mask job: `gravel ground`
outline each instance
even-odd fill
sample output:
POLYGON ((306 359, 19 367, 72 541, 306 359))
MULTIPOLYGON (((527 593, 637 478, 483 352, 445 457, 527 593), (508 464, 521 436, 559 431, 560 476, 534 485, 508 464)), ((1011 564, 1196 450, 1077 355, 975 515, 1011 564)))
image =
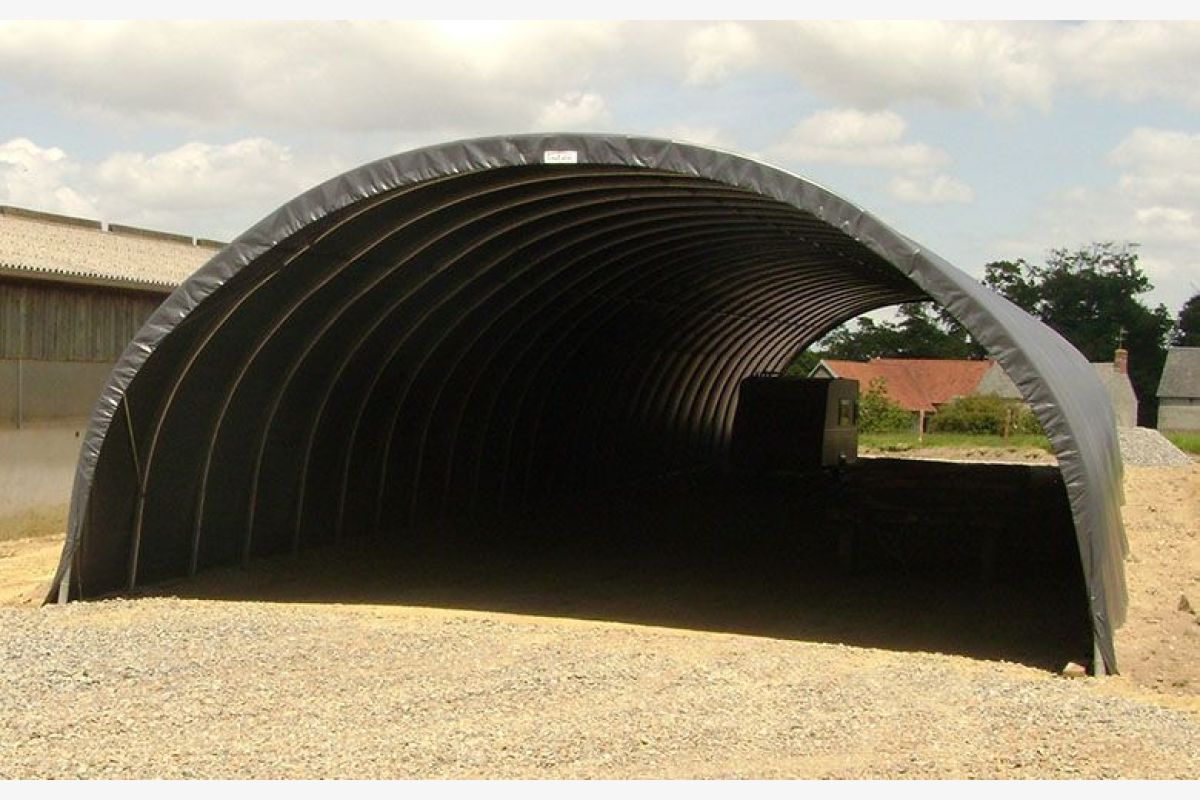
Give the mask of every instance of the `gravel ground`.
POLYGON ((1119 445, 1124 463, 1131 466, 1190 466, 1193 462, 1191 458, 1154 429, 1137 427, 1135 428, 1118 428, 1119 445))
POLYGON ((5 542, 0 548, 0 778, 467 778, 788 777, 821 778, 1194 778, 1200 774, 1200 621, 1192 607, 1200 604, 1200 468, 1133 467, 1126 471, 1130 615, 1116 639, 1124 674, 1102 679, 1068 679, 1031 666, 928 652, 898 652, 836 643, 839 639, 780 638, 403 604, 316 602, 317 597, 290 597, 282 574, 278 596, 252 601, 226 581, 257 582, 271 567, 214 574, 164 591, 196 590, 190 600, 167 596, 38 607, 41 586, 57 561, 58 541, 5 542))
POLYGON ((751 637, 478 613, 369 606, 314 606, 151 598, 75 604, 64 608, 0 609, 0 778, 270 778, 601 777, 1020 778, 1190 778, 1200 774, 1200 715, 1111 692, 1111 681, 1071 680, 1013 664, 751 637))

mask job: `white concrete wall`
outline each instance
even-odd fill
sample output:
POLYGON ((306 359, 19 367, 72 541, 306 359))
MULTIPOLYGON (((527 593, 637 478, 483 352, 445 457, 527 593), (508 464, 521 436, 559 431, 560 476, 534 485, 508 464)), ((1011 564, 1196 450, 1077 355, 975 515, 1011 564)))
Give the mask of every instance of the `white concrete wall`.
POLYGON ((76 420, 75 424, 33 427, 19 429, 0 429, 0 540, 62 533, 65 529, 67 511, 82 435, 86 428, 84 420, 76 420))
POLYGON ((75 419, 89 417, 113 367, 110 363, 0 359, 0 428, 47 424, 67 426, 75 419))
POLYGON ((1157 428, 1163 431, 1200 431, 1200 399, 1192 398, 1160 398, 1157 428))
POLYGON ((1109 385, 1109 394, 1112 401, 1117 425, 1121 427, 1137 427, 1138 399, 1126 375, 1121 375, 1120 379, 1109 385))

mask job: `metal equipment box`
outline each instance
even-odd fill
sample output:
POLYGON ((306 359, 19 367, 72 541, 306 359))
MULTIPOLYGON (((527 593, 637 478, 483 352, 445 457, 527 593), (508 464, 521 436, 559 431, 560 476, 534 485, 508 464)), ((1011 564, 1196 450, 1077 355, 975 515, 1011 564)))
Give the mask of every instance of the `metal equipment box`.
POLYGON ((736 468, 752 472, 804 470, 853 463, 857 458, 858 383, 854 380, 770 376, 747 377, 740 383, 738 404, 732 431, 730 458, 736 468))

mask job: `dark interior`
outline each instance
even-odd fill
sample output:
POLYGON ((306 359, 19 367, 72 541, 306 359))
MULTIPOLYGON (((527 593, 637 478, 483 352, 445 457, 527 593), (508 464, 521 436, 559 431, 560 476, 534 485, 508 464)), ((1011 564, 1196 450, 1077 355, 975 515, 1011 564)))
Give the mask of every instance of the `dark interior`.
POLYGON ((706 180, 645 170, 596 166, 565 171, 542 167, 499 169, 417 184, 342 210, 299 231, 227 280, 159 344, 131 383, 97 464, 79 580, 86 595, 251 559, 437 521, 457 510, 500 513, 561 492, 625 485, 666 473, 718 464, 725 456, 740 380, 751 374, 782 369, 798 349, 842 321, 868 309, 925 296, 874 253, 806 213, 753 193, 706 180))
POLYGON ((773 474, 750 479, 720 471, 681 474, 635 487, 555 498, 500 519, 463 521, 355 541, 162 585, 150 591, 192 597, 314 603, 324 602, 423 606, 634 623, 910 651, 930 651, 1017 662, 1054 671, 1070 660, 1086 664, 1092 653, 1086 594, 1065 494, 1057 468, 869 459, 841 470, 773 474))

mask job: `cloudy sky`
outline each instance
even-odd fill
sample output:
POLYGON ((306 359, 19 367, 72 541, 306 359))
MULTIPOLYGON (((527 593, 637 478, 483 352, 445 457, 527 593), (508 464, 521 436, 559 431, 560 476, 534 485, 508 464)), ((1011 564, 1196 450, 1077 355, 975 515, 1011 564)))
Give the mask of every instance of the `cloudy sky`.
POLYGON ((359 22, 72 23, 0 22, 0 202, 229 240, 296 193, 361 163, 418 146, 470 136, 533 131, 596 131, 666 136, 741 152, 807 177, 856 202, 974 275, 989 261, 1005 258, 1043 259, 1048 249, 1106 241, 1138 243, 1141 262, 1157 287, 1148 300, 1165 303, 1173 315, 1200 286, 1200 23, 1060 23, 616 22, 585 23, 359 22))

